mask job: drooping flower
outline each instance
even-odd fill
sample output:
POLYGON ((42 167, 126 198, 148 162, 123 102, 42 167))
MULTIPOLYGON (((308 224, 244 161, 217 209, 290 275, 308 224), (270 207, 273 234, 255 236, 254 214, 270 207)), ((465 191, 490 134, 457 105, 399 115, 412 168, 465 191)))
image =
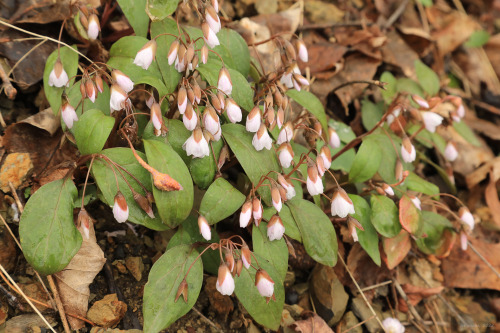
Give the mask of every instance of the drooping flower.
POLYGON ((242 206, 240 215, 239 220, 241 229, 242 228, 246 228, 250 222, 252 217, 252 201, 248 200, 242 206))
POLYGON ((324 166, 326 169, 330 169, 331 163, 332 163, 332 159, 331 155, 330 150, 325 144, 320 150, 320 157, 322 158, 324 166))
POLYGON ((416 158, 416 152, 415 148, 408 137, 405 137, 402 142, 401 151, 401 155, 404 162, 409 163, 413 162, 416 158))
POLYGON ((318 172, 317 168, 315 164, 309 166, 307 170, 307 174, 308 174, 306 183, 308 191, 311 196, 317 195, 323 193, 323 189, 324 191, 322 180, 318 173, 318 172))
POLYGON ((248 270, 251 264, 251 253, 249 248, 247 244, 245 243, 244 243, 241 249, 241 258, 243 262, 244 267, 248 270))
POLYGON ((85 83, 85 86, 86 94, 89 99, 92 103, 95 103, 95 100, 97 96, 97 90, 94 85, 94 84, 91 80, 87 80, 85 83))
POLYGON ((252 214, 254 221, 254 222, 257 226, 259 225, 262 218, 263 210, 262 204, 260 200, 256 197, 254 197, 252 201, 252 214))
POLYGON ((112 84, 111 87, 110 106, 111 112, 118 111, 122 109, 123 108, 127 98, 127 93, 117 84, 112 84))
POLYGON ((382 323, 385 332, 390 333, 403 333, 405 332, 405 328, 401 323, 400 321, 394 318, 390 317, 384 319, 382 323))
POLYGON ((329 127, 328 130, 329 139, 328 143, 331 148, 334 149, 340 147, 341 143, 340 139, 336 131, 331 127, 329 127))
POLYGON ((294 154, 293 150, 291 146, 287 141, 286 143, 280 144, 282 145, 278 148, 279 158, 280 163, 283 168, 287 168, 290 167, 291 163, 293 160, 294 154))
POLYGON ((412 99, 421 107, 427 109, 430 107, 428 101, 424 99, 421 97, 417 95, 412 95, 412 99))
POLYGON ((384 183, 382 186, 383 191, 388 195, 390 196, 394 196, 394 191, 391 186, 388 186, 390 185, 384 183))
POLYGON ((352 201, 347 194, 341 187, 333 195, 331 205, 331 216, 338 216, 342 218, 346 217, 350 214, 355 214, 354 206, 352 201))
POLYGON ((49 86, 54 86, 59 88, 67 85, 69 80, 66 72, 63 67, 61 60, 58 58, 55 63, 53 68, 49 75, 49 86))
POLYGON ((203 237, 205 239, 208 241, 211 239, 211 230, 209 225, 208 222, 205 217, 200 215, 198 219, 198 224, 200 233, 203 237))
POLYGON ((198 118, 191 105, 192 104, 188 104, 188 106, 185 111, 183 115, 183 122, 185 126, 189 131, 193 131, 196 127, 198 123, 198 118))
POLYGON ((296 192, 293 184, 287 180, 280 174, 278 176, 278 181, 282 187, 286 190, 286 198, 289 200, 293 198, 296 194, 296 192))
POLYGON ((176 61, 179 48, 180 44, 178 39, 177 39, 173 41, 169 49, 168 55, 167 56, 168 60, 168 64, 171 65, 176 61))
POLYGON ((421 114, 424 124, 425 128, 430 132, 433 133, 436 131, 436 127, 440 125, 441 125, 442 121, 443 121, 443 117, 433 112, 421 112, 421 114))
POLYGON ((88 25, 87 34, 90 40, 94 40, 97 39, 98 35, 99 35, 100 27, 99 21, 97 15, 93 14, 91 14, 88 21, 88 25))
POLYGON ((267 226, 267 235, 269 240, 271 241, 275 240, 279 240, 282 238, 285 231, 285 228, 281 219, 278 215, 273 215, 270 220, 267 226))
POLYGON ((228 267, 226 264, 222 263, 219 268, 218 272, 218 276, 216 284, 216 288, 222 295, 226 295, 229 296, 234 292, 235 286, 234 280, 228 267))
POLYGON ((258 106, 254 106, 254 107, 250 112, 247 117, 246 124, 246 129, 248 132, 252 132, 254 133, 258 131, 261 125, 261 116, 260 109, 258 106))
POLYGON ((155 58, 157 48, 157 44, 155 40, 153 39, 149 41, 138 51, 138 52, 134 60, 134 64, 141 67, 146 70, 147 70, 155 58))
POLYGON ((458 156, 458 152, 456 148, 456 144, 452 141, 449 141, 447 145, 446 146, 444 153, 444 157, 449 161, 452 162, 456 160, 458 156))
POLYGON ((255 284, 260 294, 264 297, 272 297, 274 293, 274 282, 271 278, 267 272, 262 269, 259 269, 256 273, 255 280, 255 284))
POLYGON ((268 133, 266 126, 262 123, 259 129, 254 135, 252 140, 252 144, 257 151, 260 151, 265 148, 265 149, 270 150, 272 147, 272 140, 268 133))
POLYGON ((212 107, 208 106, 209 107, 206 107, 202 117, 203 121, 203 125, 205 129, 213 135, 215 135, 219 130, 221 126, 220 125, 219 118, 215 111, 212 107))
POLYGON ((409 197, 417 209, 421 210, 421 202, 419 198, 415 196, 409 196, 409 197))
POLYGON ((217 37, 215 32, 212 30, 207 22, 203 22, 201 26, 203 34, 203 38, 205 42, 210 48, 214 48, 216 46, 220 45, 220 43, 217 37))
POLYGON ((228 98, 226 101, 225 109, 228 117, 231 122, 234 123, 240 122, 242 119, 242 113, 241 109, 235 102, 232 98, 228 98))
POLYGON ((281 195, 278 188, 274 186, 273 186, 271 190, 271 193, 272 203, 277 212, 280 212, 282 208, 282 204, 281 195))
POLYGON ((308 62, 308 51, 306 46, 304 42, 300 39, 297 42, 297 46, 299 59, 303 62, 308 62))
POLYGON ((459 216, 461 220, 461 222, 465 224, 469 229, 471 231, 473 230, 475 225, 475 221, 473 216, 467 207, 461 207, 459 210, 459 216))
POLYGON ((132 80, 126 75, 122 72, 116 69, 111 72, 112 77, 117 84, 127 93, 133 90, 134 84, 132 80))
POLYGON ((232 89, 232 82, 229 73, 229 71, 223 66, 219 72, 218 81, 218 89, 228 95, 231 95, 232 89))
POLYGON ((113 213, 115 219, 120 223, 127 221, 129 214, 129 208, 126 201, 124 196, 123 195, 120 191, 118 191, 114 198, 113 213))
POLYGON ((202 131, 200 128, 196 128, 192 133, 192 134, 186 141, 183 145, 183 148, 188 156, 192 156, 195 158, 202 158, 205 156, 209 156, 210 151, 209 148, 208 143, 204 136, 202 131))
POLYGON ((221 27, 221 23, 218 15, 214 8, 211 6, 206 6, 205 9, 205 19, 209 26, 212 31, 216 34, 220 31, 221 27))
POLYGON ((62 105, 61 112, 62 118, 67 128, 71 129, 73 126, 74 121, 78 121, 78 117, 74 108, 67 102, 62 105))
POLYGON ((292 140, 293 136, 293 126, 291 122, 289 121, 285 123, 283 127, 279 133, 278 138, 276 143, 279 145, 285 142, 289 142, 292 140))
POLYGON ((151 105, 151 107, 150 118, 154 128, 156 136, 160 136, 158 135, 162 133, 161 132, 163 122, 163 118, 161 112, 161 108, 159 104, 155 102, 151 105))
POLYGON ((184 86, 181 86, 179 89, 177 97, 177 101, 178 109, 180 114, 184 114, 185 111, 187 106, 188 101, 187 96, 187 92, 184 86))

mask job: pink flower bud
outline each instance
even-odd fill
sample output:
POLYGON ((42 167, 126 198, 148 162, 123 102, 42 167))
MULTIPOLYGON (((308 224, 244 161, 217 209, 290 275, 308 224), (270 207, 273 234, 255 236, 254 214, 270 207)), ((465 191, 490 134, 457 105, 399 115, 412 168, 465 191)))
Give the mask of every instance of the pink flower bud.
POLYGON ((205 18, 211 30, 216 34, 220 31, 221 27, 221 23, 216 11, 215 10, 212 6, 206 6, 205 11, 205 18))
POLYGON ((271 241, 275 240, 279 240, 282 238, 285 231, 285 228, 281 219, 278 215, 273 215, 270 220, 267 226, 267 235, 269 240, 271 241))
POLYGON ((282 204, 281 197, 279 190, 276 186, 273 186, 271 190, 271 193, 272 203, 277 212, 280 212, 282 208, 282 204))
POLYGON ((87 80, 85 84, 86 95, 92 103, 95 103, 95 100, 97 95, 97 91, 92 81, 91 80, 87 80))
POLYGON ((203 121, 203 125, 205 129, 213 135, 214 135, 219 131, 220 127, 219 117, 218 116, 215 111, 212 107, 208 106, 209 107, 206 107, 202 117, 203 121))
POLYGON ((173 41, 171 45, 167 56, 168 60, 168 64, 171 65, 176 61, 179 48, 180 44, 178 39, 177 39, 173 41))
POLYGON ((184 86, 181 86, 178 92, 177 98, 177 102, 178 108, 180 114, 184 114, 185 111, 187 106, 188 101, 187 96, 187 92, 184 86))
POLYGON ((198 219, 198 224, 200 233, 203 237, 205 239, 208 241, 211 239, 211 230, 207 220, 206 219, 206 218, 200 215, 198 219))
POLYGON ((475 221, 473 216, 467 207, 461 207, 459 210, 459 216, 461 220, 461 222, 465 224, 471 232, 473 230, 475 225, 475 221))
POLYGON ((55 63, 53 68, 49 75, 49 86, 53 86, 59 88, 67 85, 69 80, 67 74, 64 69, 61 61, 59 57, 55 63))
POLYGON ((74 121, 78 121, 78 117, 74 108, 67 102, 62 105, 61 112, 62 118, 65 124, 68 129, 72 129, 74 121))
POLYGON ((220 140, 222 133, 220 125, 219 128, 217 132, 213 135, 213 139, 214 141, 218 141, 220 140))
POLYGON ((111 112, 120 110, 124 107, 126 99, 127 99, 127 93, 117 84, 112 84, 111 87, 110 106, 111 112))
POLYGON ((460 234, 460 239, 461 249, 464 251, 466 251, 468 247, 468 245, 467 234, 463 231, 461 231, 460 234))
POLYGON ((219 10, 219 7, 218 0, 212 0, 210 1, 212 6, 218 14, 219 10))
POLYGON ((282 145, 278 148, 279 158, 280 163, 283 168, 287 168, 290 167, 291 163, 293 160, 294 154, 293 150, 291 146, 287 141, 286 143, 280 144, 282 145))
POLYGON ((336 149, 336 148, 340 147, 341 143, 340 139, 336 131, 331 127, 328 128, 328 133, 329 139, 328 143, 332 149, 336 149))
POLYGON ((415 196, 409 196, 409 197, 417 209, 421 210, 421 202, 419 198, 415 196))
POLYGON ((235 285, 234 280, 228 267, 226 264, 222 263, 219 268, 218 272, 218 276, 216 284, 216 289, 223 295, 225 295, 230 296, 234 291, 235 285))
POLYGON ((196 128, 192 133, 192 134, 186 141, 183 145, 183 148, 186 152, 188 156, 192 156, 195 158, 202 158, 205 156, 209 156, 210 152, 207 140, 204 138, 201 128, 196 128))
POLYGON ((331 205, 331 212, 332 216, 338 216, 342 218, 346 217, 350 214, 355 214, 354 206, 352 200, 348 196, 346 192, 340 187, 333 195, 331 205))
POLYGON ((323 160, 323 163, 326 169, 330 169, 331 163, 332 163, 332 159, 330 151, 330 150, 325 144, 320 150, 320 156, 323 160))
POLYGON ((254 221, 257 226, 259 225, 262 218, 263 210, 263 208, 260 200, 256 197, 254 197, 252 203, 252 214, 254 221))
POLYGON ((391 186, 388 186, 390 185, 384 183, 382 186, 383 191, 388 195, 390 196, 394 196, 394 191, 391 186))
POLYGON ((138 51, 138 52, 134 60, 134 64, 141 67, 146 70, 147 70, 155 58, 157 48, 157 44, 155 40, 153 39, 149 41, 138 51))
POLYGON ((278 181, 282 187, 286 190, 286 198, 289 200, 293 198, 296 194, 296 192, 293 184, 287 180, 280 174, 279 176, 278 174, 278 181))
POLYGON ((215 33, 210 27, 207 22, 203 22, 201 26, 203 34, 203 38, 205 42, 210 48, 214 48, 216 46, 220 45, 219 41, 215 33))
POLYGON ((310 165, 307 170, 307 174, 308 174, 306 183, 308 192, 312 196, 321 194, 324 190, 322 180, 320 176, 318 175, 318 171, 316 165, 310 165))
POLYGON ((416 151, 409 138, 405 137, 402 142, 401 151, 401 156, 404 162, 409 163, 413 162, 416 158, 416 151))
POLYGON ((274 293, 274 282, 271 278, 267 272, 262 269, 259 269, 256 273, 255 280, 255 284, 260 294, 264 297, 272 297, 274 293))
POLYGON ((260 109, 258 106, 254 106, 254 107, 250 112, 247 117, 246 126, 246 130, 249 132, 254 132, 254 133, 258 131, 261 125, 261 116, 260 109))
POLYGON ((357 232, 357 229, 354 223, 351 222, 351 219, 349 219, 348 222, 348 227, 349 233, 351 236, 354 242, 358 242, 359 240, 357 232))
POLYGON ((118 191, 114 199, 113 212, 114 218, 120 223, 127 221, 129 214, 129 208, 126 201, 124 196, 123 195, 120 191, 118 191))
POLYGON ((293 126, 291 122, 289 121, 286 123, 285 123, 278 136, 277 142, 275 142, 279 145, 285 142, 289 142, 292 140, 293 136, 293 126))
POLYGON ((444 152, 444 156, 448 161, 452 162, 456 160, 458 156, 458 152, 456 148, 456 144, 452 141, 449 141, 446 147, 444 152))
POLYGON ((161 133, 161 130, 163 122, 163 118, 161 112, 161 108, 159 104, 155 102, 154 102, 151 107, 150 118, 154 128, 155 129, 157 133, 161 133))
POLYGON ((424 124, 425 128, 430 132, 433 133, 436 131, 436 127, 440 125, 441 125, 442 121, 443 121, 443 117, 433 112, 421 112, 421 114, 424 124))
POLYGON ((326 171, 326 168, 325 168, 323 159, 320 157, 319 156, 316 160, 316 164, 319 176, 322 177, 323 177, 326 171))
POLYGON ((87 34, 89 38, 89 40, 93 40, 97 39, 100 30, 100 26, 98 18, 95 14, 91 14, 88 21, 88 25, 87 34))
POLYGON ((412 95, 412 99, 421 107, 427 109, 430 107, 428 101, 424 99, 421 97, 417 95, 412 95))
POLYGON ((232 91, 232 83, 228 70, 224 67, 222 67, 219 73, 218 82, 218 89, 225 93, 225 94, 230 95, 232 91))
POLYGON ((188 108, 187 106, 185 113, 183 115, 183 122, 185 126, 189 131, 193 131, 196 127, 198 123, 198 118, 191 105, 192 104, 188 104, 188 108))
POLYGON ((209 52, 208 47, 204 44, 201 49, 200 54, 201 52, 201 60, 203 64, 206 64, 208 60, 209 52))
POLYGON ((89 239, 90 233, 90 225, 92 222, 90 217, 85 208, 81 208, 77 218, 77 226, 81 226, 81 228, 84 234, 86 239, 89 239))
POLYGON ((250 222, 251 221, 252 213, 252 202, 250 201, 246 201, 242 206, 240 215, 239 220, 241 229, 242 228, 246 228, 250 222))
POLYGON ((229 98, 226 100, 226 104, 225 109, 228 117, 231 122, 234 123, 240 122, 242 119, 242 113, 241 108, 237 105, 233 99, 229 98))
POLYGON ((257 151, 260 151, 265 148, 265 149, 270 150, 272 147, 272 140, 268 133, 266 126, 262 123, 259 129, 254 135, 252 140, 252 144, 257 151))
POLYGON ((122 72, 116 69, 112 71, 112 77, 117 84, 127 93, 133 90, 134 84, 132 80, 126 75, 122 72))
POLYGON ((246 243, 242 246, 241 251, 241 257, 243 264, 246 269, 250 269, 249 268, 251 264, 251 252, 249 248, 246 243))
POLYGON ((305 44, 302 40, 299 39, 297 42, 297 46, 299 59, 303 62, 308 62, 308 53, 307 48, 305 44))

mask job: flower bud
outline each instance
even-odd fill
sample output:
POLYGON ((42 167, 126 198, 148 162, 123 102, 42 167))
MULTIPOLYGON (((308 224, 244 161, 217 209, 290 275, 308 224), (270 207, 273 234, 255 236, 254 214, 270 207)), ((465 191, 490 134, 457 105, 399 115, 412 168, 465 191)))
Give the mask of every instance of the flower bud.
POLYGON ((326 171, 326 169, 324 165, 323 159, 320 157, 319 156, 316 160, 316 164, 319 176, 322 177, 323 177, 326 171))
POLYGON ((308 53, 307 48, 304 42, 300 39, 297 42, 297 48, 299 59, 303 62, 308 62, 308 53))
POLYGON ((85 209, 86 208, 81 208, 77 218, 77 225, 82 227, 82 230, 87 240, 88 238, 89 240, 90 226, 90 225, 92 221, 89 215, 85 209))
POLYGON ((285 123, 278 136, 277 142, 276 143, 280 145, 281 144, 285 142, 289 142, 292 140, 293 136, 293 126, 291 122, 289 121, 285 123))
POLYGON ((228 251, 225 251, 225 259, 227 267, 229 268, 230 272, 233 272, 235 267, 235 260, 233 256, 232 252, 228 251))
POLYGON ((220 31, 221 27, 221 23, 216 11, 215 10, 212 6, 209 5, 205 7, 205 18, 211 30, 216 34, 220 31))
POLYGON ((150 112, 150 119, 152 123, 155 130, 155 135, 158 136, 162 133, 161 132, 163 122, 163 118, 161 112, 161 108, 159 104, 155 102, 154 102, 151 107, 150 112))
POLYGON ((113 84, 112 83, 110 91, 111 89, 110 106, 111 112, 121 110, 124 106, 125 102, 127 98, 127 93, 117 84, 113 84))
POLYGON ((233 277, 232 276, 228 267, 226 264, 222 263, 219 268, 218 272, 218 276, 216 284, 216 289, 223 295, 225 295, 230 296, 234 291, 235 286, 233 277))
POLYGON ((205 43, 201 49, 200 53, 201 57, 201 60, 203 64, 206 64, 208 60, 209 52, 208 48, 205 43))
POLYGON ((83 80, 80 81, 80 87, 79 85, 81 95, 82 97, 82 99, 84 99, 88 96, 86 94, 85 81, 83 80))
POLYGON ((282 204, 281 197, 278 187, 274 186, 273 186, 271 190, 271 193, 272 203, 277 212, 280 212, 282 208, 282 204))
POLYGON ((246 243, 242 245, 241 252, 241 257, 243 264, 246 269, 249 269, 251 264, 251 252, 247 244, 246 243))
POLYGON ((411 194, 409 197, 410 199, 413 203, 417 209, 421 210, 421 202, 419 198, 415 196, 411 196, 411 194))
POLYGON ((219 11, 219 7, 218 0, 211 0, 211 2, 210 0, 211 4, 215 11, 216 12, 218 13, 219 11))
POLYGON ((180 114, 184 114, 184 112, 185 112, 188 100, 187 97, 187 92, 184 86, 181 86, 179 89, 177 97, 177 101, 178 109, 180 114))
POLYGON ((177 301, 182 294, 185 303, 187 303, 188 291, 188 285, 186 279, 184 278, 178 288, 174 302, 174 303, 177 302, 177 301))
POLYGON ((284 112, 283 108, 279 107, 277 113, 276 122, 279 129, 281 129, 283 125, 284 121, 284 112))
POLYGON ((328 169, 330 168, 332 161, 330 150, 325 144, 320 150, 320 156, 322 159, 324 163, 325 168, 328 169))
POLYGON ((87 34, 90 40, 94 40, 98 37, 100 29, 100 26, 98 18, 95 14, 91 14, 88 20, 88 23, 87 34))
POLYGON ((243 263, 241 259, 238 259, 236 263, 235 270, 234 274, 238 276, 238 278, 241 274, 242 269, 243 267, 243 263))
POLYGON ((458 151, 457 151, 455 142, 451 141, 450 140, 446 146, 444 153, 445 158, 449 161, 452 162, 456 160, 458 156, 458 151))
POLYGON ((287 141, 286 143, 280 144, 282 145, 278 148, 279 158, 280 163, 283 168, 287 168, 290 167, 291 163, 293 160, 294 154, 293 150, 291 146, 287 141))
POLYGON ((228 117, 231 122, 234 123, 240 122, 242 119, 242 113, 241 109, 235 102, 232 98, 228 98, 226 101, 225 109, 228 117))
POLYGON ((155 40, 153 39, 149 41, 138 51, 138 52, 134 60, 134 64, 141 67, 146 70, 147 70, 155 58, 157 48, 157 44, 155 40))
POLYGON ((219 99, 216 95, 212 95, 211 98, 211 103, 214 109, 220 114, 222 109, 222 107, 219 99))
POLYGON ((61 61, 59 57, 57 59, 52 70, 49 75, 49 86, 54 86, 58 88, 62 87, 67 85, 69 80, 66 72, 64 69, 61 61))
POLYGON ((395 170, 395 178, 399 181, 403 181, 403 166, 400 160, 399 159, 396 161, 395 170))
POLYGON ((198 123, 198 119, 197 115, 190 104, 188 102, 187 107, 185 112, 183 115, 183 122, 185 126, 189 131, 193 131, 196 127, 198 123))
POLYGON ((347 194, 342 188, 339 188, 332 196, 331 208, 331 212, 332 216, 338 216, 342 218, 346 217, 350 214, 355 214, 354 206, 352 201, 347 194))
POLYGON ((118 191, 114 199, 113 212, 114 218, 120 223, 127 221, 129 214, 129 208, 126 201, 124 196, 123 195, 120 191, 118 191))
POLYGON ((250 222, 252 217, 252 202, 249 200, 242 205, 240 216, 239 219, 241 229, 242 228, 246 228, 250 222))
POLYGON ((252 140, 252 144, 257 151, 260 151, 265 148, 265 149, 270 150, 272 147, 272 140, 268 133, 266 126, 262 123, 260 126, 259 130, 255 133, 252 140))
POLYGON ((134 190, 132 190, 133 196, 134 199, 139 206, 150 218, 154 219, 155 217, 151 204, 146 197, 138 193, 134 190))
POLYGON ((94 81, 95 79, 95 84, 99 93, 102 93, 104 88, 103 89, 104 84, 101 76, 100 75, 96 75, 94 81))
POLYGON ((318 171, 316 165, 313 164, 309 166, 307 170, 307 174, 308 174, 306 183, 308 191, 311 196, 318 195, 322 193, 323 193, 323 185, 321 177, 318 175, 318 171))
POLYGON ((227 95, 231 95, 232 89, 232 83, 228 70, 223 66, 220 71, 219 73, 218 80, 218 89, 222 91, 227 95))
POLYGON ((278 176, 278 181, 283 188, 287 191, 286 198, 289 200, 293 198, 296 194, 296 192, 293 184, 287 180, 280 174, 278 176))
POLYGON ((62 106, 61 111, 61 115, 63 120, 65 124, 68 129, 72 129, 74 121, 78 121, 78 117, 75 110, 69 103, 70 102, 65 102, 62 106))
POLYGON ((313 125, 314 130, 318 136, 321 136, 322 134, 322 126, 320 122, 319 121, 315 121, 313 125))
POLYGON ((249 132, 256 132, 259 130, 261 123, 261 115, 259 106, 256 105, 250 112, 247 117, 246 124, 246 130, 249 132))
POLYGON ((203 34, 203 38, 205 42, 210 48, 214 48, 216 46, 220 45, 219 41, 215 33, 210 27, 207 22, 203 22, 201 26, 203 34))
POLYGON ((358 242, 359 240, 356 227, 355 226, 353 222, 352 224, 350 217, 348 220, 348 227, 349 233, 351 236, 354 242, 358 242))
POLYGON ((221 110, 218 111, 222 111, 225 107, 225 95, 221 92, 219 92, 221 91, 217 92, 217 97, 221 107, 221 110))
POLYGON ((205 217, 200 215, 198 219, 198 224, 200 233, 203 237, 205 239, 208 241, 211 239, 211 230, 209 225, 208 222, 205 217))
POLYGON ((267 226, 267 235, 269 240, 271 241, 275 240, 279 240, 282 238, 285 231, 285 228, 281 219, 278 215, 273 215, 270 220, 267 226))
POLYGON ((466 251, 468 246, 467 234, 463 231, 460 231, 460 239, 461 249, 464 251, 466 251))
POLYGON ((213 135, 214 135, 219 131, 220 127, 219 117, 218 116, 215 111, 212 107, 208 106, 209 107, 206 107, 202 117, 203 121, 203 125, 205 129, 213 135))
POLYGON ((430 132, 433 133, 436 131, 436 127, 440 125, 441 125, 442 121, 443 121, 443 117, 433 112, 421 112, 421 114, 425 128, 430 132))
POLYGON ((333 149, 339 148, 341 144, 340 138, 339 137, 336 131, 331 127, 329 127, 328 130, 329 141, 328 142, 329 146, 333 149))
POLYGON ((429 108, 429 104, 426 100, 421 97, 417 95, 412 95, 412 97, 413 101, 419 105, 422 108, 428 109, 429 108))
POLYGON ((194 57, 195 53, 194 45, 192 42, 188 47, 186 51, 185 58, 186 63, 191 63, 194 57))
POLYGON ((416 151, 409 138, 408 137, 404 137, 402 142, 401 151, 401 155, 404 162, 409 163, 413 162, 416 158, 416 151))
POLYGON ((459 210, 459 216, 461 220, 461 222, 467 226, 470 231, 472 231, 473 230, 475 225, 475 221, 473 216, 467 207, 461 207, 459 210))
POLYGON ((112 77, 117 84, 127 93, 133 90, 134 84, 132 80, 126 75, 122 72, 116 69, 111 72, 112 77))
POLYGON ((259 269, 256 273, 255 280, 255 284, 259 292, 263 297, 267 297, 269 298, 273 296, 274 292, 274 282, 271 278, 267 272, 262 269, 259 269))
POLYGON ((262 218, 263 210, 261 202, 257 197, 254 197, 252 203, 252 215, 256 226, 258 226, 259 225, 262 218))
POLYGON ((186 141, 183 146, 183 149, 186 150, 187 155, 190 156, 192 155, 195 158, 201 158, 205 156, 209 156, 210 153, 208 143, 203 134, 200 128, 196 128, 192 133, 192 134, 186 141))
POLYGON ((95 103, 95 101, 97 94, 96 88, 91 80, 87 80, 85 83, 85 86, 86 94, 89 99, 92 103, 95 103))
POLYGON ((388 186, 390 185, 384 183, 383 185, 382 183, 382 188, 385 193, 390 196, 394 196, 394 191, 391 186, 388 186))
POLYGON ((171 45, 167 56, 168 60, 168 64, 171 65, 176 61, 178 53, 180 43, 178 39, 177 39, 173 41, 171 45))

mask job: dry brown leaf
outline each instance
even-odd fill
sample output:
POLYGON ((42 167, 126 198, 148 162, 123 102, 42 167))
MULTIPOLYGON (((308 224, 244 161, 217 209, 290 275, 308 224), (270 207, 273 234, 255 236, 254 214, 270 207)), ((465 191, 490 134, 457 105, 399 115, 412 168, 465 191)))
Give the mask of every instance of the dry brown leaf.
POLYGON ((60 126, 60 117, 55 115, 51 108, 46 109, 41 111, 19 122, 22 123, 27 123, 46 131, 51 135, 52 135, 57 131, 60 126))
POLYGON ((494 179, 492 173, 490 173, 490 180, 485 190, 485 199, 486 203, 490 209, 493 219, 493 223, 495 224, 496 228, 500 228, 500 201, 498 196, 498 192, 496 184, 498 179, 494 179))
MULTIPOLYGON (((100 271, 106 261, 103 252, 96 242, 95 231, 91 222, 89 239, 85 238, 80 226, 79 230, 82 234, 83 240, 81 248, 63 271, 54 274, 62 302, 66 311, 75 314, 85 317, 88 309, 88 301, 90 294, 89 286, 100 271)), ((85 327, 85 322, 72 317, 67 317, 72 329, 76 330, 85 327)))
POLYGON ((454 11, 447 15, 435 8, 432 9, 440 12, 433 16, 437 20, 431 24, 437 29, 431 33, 432 37, 437 42, 437 46, 442 56, 449 54, 466 41, 467 41, 471 34, 476 30, 477 24, 471 16, 454 11))
POLYGON ((326 333, 333 333, 333 331, 322 318, 315 314, 312 316, 303 320, 297 321, 292 325, 296 332, 309 333, 319 332, 326 333))
POLYGON ((396 31, 392 31, 388 33, 388 40, 386 44, 381 49, 384 61, 385 62, 401 68, 401 69, 406 76, 411 78, 416 79, 415 68, 415 60, 419 59, 418 55, 400 36, 396 31))
POLYGON ((466 176, 466 180, 467 186, 470 189, 478 184, 485 179, 489 172, 493 172, 494 175, 498 175, 493 177, 495 179, 499 179, 500 175, 500 157, 495 158, 489 161, 466 176))

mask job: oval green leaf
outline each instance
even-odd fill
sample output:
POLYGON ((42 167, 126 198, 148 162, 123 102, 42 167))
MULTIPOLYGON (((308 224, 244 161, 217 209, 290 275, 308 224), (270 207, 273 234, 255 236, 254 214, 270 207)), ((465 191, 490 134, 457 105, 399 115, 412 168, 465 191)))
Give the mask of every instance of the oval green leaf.
POLYGON ((146 12, 152 21, 162 20, 168 16, 174 13, 178 6, 179 0, 147 0, 146 12))
POLYGON ((207 189, 213 181, 217 170, 217 166, 215 161, 218 161, 223 144, 223 139, 218 141, 211 141, 209 144, 209 155, 202 158, 192 158, 189 167, 194 183, 201 189, 207 189))
POLYGON ((394 237, 400 233, 401 227, 399 220, 398 210, 396 205, 393 200, 385 196, 379 195, 372 195, 370 200, 371 204, 371 221, 376 230, 382 235, 389 238, 394 237))
POLYGON ((422 211, 422 219, 423 223, 422 229, 422 233, 426 235, 426 237, 418 238, 416 241, 418 248, 423 252, 427 254, 435 254, 447 240, 446 237, 443 237, 443 232, 447 229, 453 230, 453 226, 448 219, 436 213, 428 211, 422 211))
POLYGON ((115 123, 115 119, 112 117, 104 115, 100 110, 92 109, 87 111, 81 116, 79 120, 75 122, 74 129, 74 134, 77 146, 83 156, 100 152, 104 146, 115 123))
POLYGON ((200 214, 206 218, 209 224, 214 224, 230 216, 238 210, 242 206, 245 201, 245 196, 239 191, 231 185, 228 181, 223 178, 218 178, 213 182, 204 195, 200 207, 200 214))
POLYGON ((405 185, 406 184, 408 189, 414 191, 422 193, 433 196, 439 194, 439 187, 434 184, 423 179, 417 175, 413 172, 410 172, 408 176, 405 181, 405 185))
POLYGON ((440 87, 440 81, 438 76, 431 68, 426 65, 421 61, 417 59, 415 62, 415 69, 418 80, 421 86, 422 86, 426 93, 432 96, 436 95, 439 91, 440 87))
POLYGON ((325 132, 328 130, 327 120, 325 111, 323 106, 320 100, 313 94, 305 90, 298 91, 294 89, 291 89, 286 92, 287 95, 311 113, 322 125, 325 132))
POLYGON ((381 161, 382 156, 379 145, 375 139, 371 138, 372 134, 363 141, 358 151, 355 156, 354 160, 349 173, 349 181, 354 183, 359 182, 363 182, 368 180, 373 177, 379 168, 381 161))
POLYGON ((147 37, 149 22, 149 18, 144 9, 146 6, 146 0, 117 0, 117 1, 131 26, 132 26, 136 36, 147 37))
POLYGON ((259 227, 253 226, 252 233, 252 237, 253 251, 270 262, 278 273, 282 281, 284 281, 288 268, 288 248, 284 238, 278 240, 270 241, 267 236, 267 223, 261 221, 259 227))
POLYGON ((20 221, 19 230, 21 244, 24 256, 37 272, 47 275, 58 272, 65 268, 80 248, 82 241, 81 235, 74 225, 73 216, 74 201, 77 196, 77 189, 71 179, 67 178, 51 182, 43 186, 31 196, 26 205, 20 221))

